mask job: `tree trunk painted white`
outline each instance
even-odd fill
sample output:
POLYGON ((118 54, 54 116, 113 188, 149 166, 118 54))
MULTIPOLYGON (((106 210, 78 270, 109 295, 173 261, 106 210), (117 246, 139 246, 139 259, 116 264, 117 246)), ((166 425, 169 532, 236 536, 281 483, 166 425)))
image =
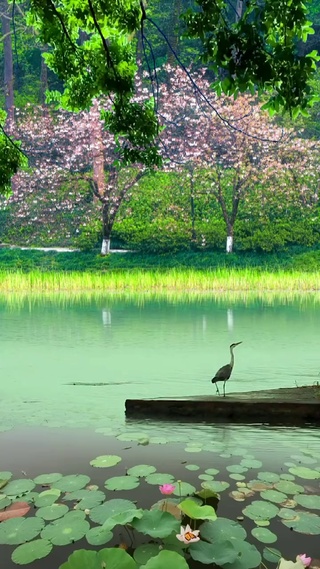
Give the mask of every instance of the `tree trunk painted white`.
POLYGON ((110 239, 103 239, 102 242, 101 251, 101 255, 103 255, 104 256, 109 254, 110 252, 110 239))
POLYGON ((226 252, 228 253, 232 253, 233 247, 233 236, 228 235, 227 237, 226 246, 226 252))

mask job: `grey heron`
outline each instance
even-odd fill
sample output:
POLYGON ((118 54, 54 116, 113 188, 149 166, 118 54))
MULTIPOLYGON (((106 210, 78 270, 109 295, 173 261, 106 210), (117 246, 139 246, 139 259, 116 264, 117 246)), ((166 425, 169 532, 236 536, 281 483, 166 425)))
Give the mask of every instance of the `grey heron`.
POLYGON ((225 389, 226 381, 230 378, 234 365, 234 358, 233 349, 238 345, 242 343, 243 342, 238 342, 230 345, 231 360, 230 363, 223 366, 217 371, 215 375, 212 379, 211 382, 215 384, 216 386, 216 391, 220 396, 220 394, 217 383, 219 382, 223 382, 223 395, 225 398, 225 389))

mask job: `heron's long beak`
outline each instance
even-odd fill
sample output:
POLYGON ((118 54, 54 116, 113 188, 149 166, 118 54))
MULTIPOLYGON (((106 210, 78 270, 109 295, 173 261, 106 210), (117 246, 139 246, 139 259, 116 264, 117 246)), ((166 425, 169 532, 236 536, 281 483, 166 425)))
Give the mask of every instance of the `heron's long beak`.
POLYGON ((241 344, 243 342, 241 341, 239 342, 234 344, 235 346, 241 344))

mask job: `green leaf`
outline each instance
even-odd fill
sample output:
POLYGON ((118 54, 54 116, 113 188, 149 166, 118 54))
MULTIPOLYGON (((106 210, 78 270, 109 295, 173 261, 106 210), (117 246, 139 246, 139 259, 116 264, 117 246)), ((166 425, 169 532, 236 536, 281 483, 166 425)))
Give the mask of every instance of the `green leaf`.
POLYGON ((103 529, 111 530, 117 525, 125 525, 132 521, 133 519, 138 518, 140 519, 143 515, 143 509, 132 509, 126 511, 115 514, 104 522, 102 526, 103 529))
POLYGON ((91 551, 80 549, 75 551, 69 556, 67 561, 61 565, 59 569, 101 569, 101 565, 102 564, 98 565, 97 555, 97 551, 91 551))
POLYGON ((200 469, 201 468, 197 465, 193 464, 188 464, 184 466, 186 467, 185 468, 190 471, 196 471, 200 469))
POLYGON ((159 472, 148 475, 145 479, 145 480, 148 484, 155 485, 162 485, 168 483, 172 483, 174 482, 174 478, 171 474, 157 473, 159 472))
POLYGON ((141 533, 149 535, 154 538, 163 538, 169 536, 172 532, 179 533, 180 529, 180 522, 174 518, 171 514, 156 509, 151 511, 147 510, 144 510, 141 519, 133 519, 132 525, 136 530, 141 532, 141 533))
POLYGON ((38 539, 21 545, 14 550, 11 557, 14 563, 22 565, 32 563, 47 556, 51 551, 53 546, 48 540, 38 539))
POLYGON ((139 566, 147 563, 151 558, 156 556, 159 554, 160 548, 159 544, 152 543, 148 544, 143 544, 137 547, 134 551, 133 556, 135 560, 138 564, 139 566))
POLYGON ((265 549, 264 547, 262 554, 264 559, 268 561, 269 562, 278 564, 281 557, 281 552, 278 550, 274 548, 272 548, 266 547, 265 549))
POLYGON ((253 528, 251 532, 254 537, 259 541, 263 543, 268 544, 275 543, 277 540, 277 536, 272 532, 269 529, 261 527, 256 527, 258 528, 253 528))
POLYGON ((287 498, 287 495, 283 493, 276 490, 265 490, 260 493, 260 496, 264 499, 271 502, 280 503, 284 502, 287 498))
POLYGON ((217 518, 216 513, 213 507, 208 505, 201 506, 196 503, 192 500, 186 500, 182 501, 178 506, 182 512, 188 516, 193 519, 205 519, 214 521, 217 518))
POLYGON ((119 548, 109 548, 100 550, 97 554, 97 556, 99 563, 99 567, 106 567, 106 569, 137 569, 137 565, 133 558, 124 550, 119 548))
POLYGON ((21 496, 26 493, 32 491, 35 486, 35 484, 33 480, 29 479, 18 479, 20 480, 15 480, 10 482, 4 487, 3 492, 6 495, 10 497, 17 497, 21 496))
POLYGON ((38 535, 44 526, 44 520, 40 518, 33 518, 15 518, 5 521, 0 524, 0 544, 18 545, 31 540, 38 535))
POLYGON ((262 501, 256 500, 258 501, 252 501, 250 505, 247 506, 242 510, 243 514, 253 520, 269 520, 277 515, 279 511, 279 508, 270 502, 262 501))
POLYGON ((280 478, 278 474, 271 472, 259 472, 257 476, 257 478, 263 481, 274 483, 279 482, 279 480, 280 478))
POLYGON ((34 479, 35 484, 44 485, 48 485, 56 482, 60 479, 62 478, 62 474, 58 473, 51 473, 49 474, 45 474, 39 475, 35 478, 34 479))
POLYGON ((239 523, 229 519, 220 517, 215 521, 208 521, 201 525, 201 537, 211 543, 216 544, 217 542, 238 540, 244 540, 247 534, 245 530, 239 523))
POLYGON ((316 495, 296 494, 293 499, 300 505, 308 509, 320 509, 320 496, 316 495))
POLYGON ((114 466, 119 463, 122 459, 122 458, 116 455, 102 455, 98 457, 90 462, 90 465, 94 467, 101 468, 111 467, 114 466))
POLYGON ((105 487, 109 490, 113 491, 118 490, 116 491, 125 490, 130 490, 138 487, 140 483, 139 479, 135 477, 131 476, 127 475, 129 476, 119 476, 110 478, 105 481, 105 487))
POLYGON ((66 494, 63 499, 65 501, 77 501, 76 508, 82 510, 91 509, 101 504, 105 499, 105 493, 99 490, 93 490, 83 489, 81 490, 66 494))
POLYGON ((127 474, 131 476, 138 477, 144 477, 156 472, 156 468, 153 466, 147 465, 141 464, 143 465, 137 465, 132 467, 127 470, 127 474))
POLYGON ((189 548, 189 551, 193 559, 200 562, 204 564, 211 564, 213 563, 219 566, 224 566, 222 565, 232 563, 237 557, 237 551, 231 541, 220 541, 214 544, 210 543, 201 540, 191 544, 189 548))
POLYGON ((299 467, 295 467, 289 468, 289 472, 294 475, 304 479, 314 480, 316 479, 320 479, 320 472, 303 466, 299 467))
POLYGON ((286 494, 292 494, 303 493, 304 491, 304 487, 295 483, 291 481, 283 480, 281 480, 281 481, 275 484, 274 486, 277 490, 286 494))
POLYGON ((53 488, 42 492, 36 497, 35 502, 35 506, 39 508, 43 507, 50 506, 59 498, 61 494, 60 490, 53 488))
POLYGON ((214 480, 212 481, 208 481, 201 483, 201 487, 206 490, 210 490, 215 493, 219 493, 225 490, 230 487, 230 483, 223 481, 218 481, 214 480))
POLYGON ((90 482, 90 477, 86 475, 74 474, 76 475, 68 475, 63 477, 59 480, 53 484, 54 488, 61 490, 61 492, 71 492, 82 489, 84 486, 90 482))
POLYGON ((112 518, 118 514, 136 509, 136 505, 132 501, 121 499, 113 499, 106 502, 92 509, 89 515, 90 519, 94 522, 103 525, 106 520, 112 518))
POLYGON ((65 515, 68 511, 69 509, 66 505, 60 504, 52 504, 52 505, 40 508, 36 511, 36 516, 42 518, 47 521, 51 521, 60 518, 65 515))
POLYGON ((90 545, 94 545, 96 546, 105 544, 112 540, 113 536, 113 534, 111 531, 103 529, 100 525, 99 527, 90 528, 88 532, 87 532, 85 538, 86 536, 87 541, 90 545))
POLYGON ((68 513, 62 518, 54 521, 45 527, 41 533, 41 537, 48 540, 55 545, 67 545, 83 538, 90 528, 89 524, 85 519, 85 514, 81 511, 73 511, 68 513))
POLYGON ((156 556, 149 559, 146 564, 140 567, 140 569, 166 569, 170 568, 179 569, 190 569, 186 561, 182 556, 175 552, 171 551, 163 550, 156 556))
POLYGON ((306 512, 299 511, 299 512, 292 510, 292 519, 283 519, 281 520, 284 525, 297 532, 308 535, 320 535, 320 517, 314 513, 306 512))
POLYGON ((191 495, 195 493, 196 489, 194 486, 188 483, 184 482, 175 482, 175 489, 173 492, 173 494, 180 497, 183 496, 191 495))

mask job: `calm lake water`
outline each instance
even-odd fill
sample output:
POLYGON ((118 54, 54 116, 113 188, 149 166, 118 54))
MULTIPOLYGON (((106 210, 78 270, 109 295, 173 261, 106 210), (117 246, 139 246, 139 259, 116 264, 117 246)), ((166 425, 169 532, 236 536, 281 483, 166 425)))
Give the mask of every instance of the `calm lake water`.
MULTIPOLYGON (((10 470, 16 478, 32 478, 43 472, 88 473, 93 484, 102 485, 107 476, 124 475, 128 467, 138 464, 150 464, 198 487, 203 480, 198 476, 213 467, 219 471, 218 480, 227 480, 231 487, 222 494, 218 514, 234 519, 242 513, 243 503, 234 501, 227 493, 237 489, 236 478, 232 479, 228 467, 239 464, 241 460, 259 460, 262 466, 249 466, 246 479, 255 479, 261 470, 290 476, 288 469, 303 465, 320 471, 320 428, 272 427, 265 425, 222 425, 170 423, 153 421, 125 421, 124 403, 127 398, 205 395, 215 394, 210 379, 219 367, 230 360, 229 343, 243 341, 235 351, 235 368, 227 387, 227 393, 262 389, 308 385, 320 381, 320 360, 319 339, 320 299, 313 295, 290 298, 254 297, 160 296, 57 296, 0 297, 0 471, 10 470), (118 454, 124 460, 109 474, 103 469, 89 467, 89 461, 102 454, 118 454), (198 465, 198 471, 185 470, 189 463, 198 465)), ((290 558, 304 551, 319 558, 319 535, 312 536, 295 532, 293 548, 292 532, 276 519, 270 526, 280 539, 274 546, 290 558)), ((75 547, 89 547, 83 539, 72 547, 56 547, 46 560, 32 563, 32 569, 57 568, 75 547)), ((146 507, 157 500, 142 483, 134 497, 146 507)), ((296 478, 297 483, 308 485, 307 493, 320 494, 319 480, 303 480, 296 478)), ((16 567, 9 559, 13 548, 0 546, 5 569, 16 567)), ((245 519, 243 523, 249 534, 253 521, 245 519)), ((130 492, 123 491, 121 497, 132 499, 130 492)))

